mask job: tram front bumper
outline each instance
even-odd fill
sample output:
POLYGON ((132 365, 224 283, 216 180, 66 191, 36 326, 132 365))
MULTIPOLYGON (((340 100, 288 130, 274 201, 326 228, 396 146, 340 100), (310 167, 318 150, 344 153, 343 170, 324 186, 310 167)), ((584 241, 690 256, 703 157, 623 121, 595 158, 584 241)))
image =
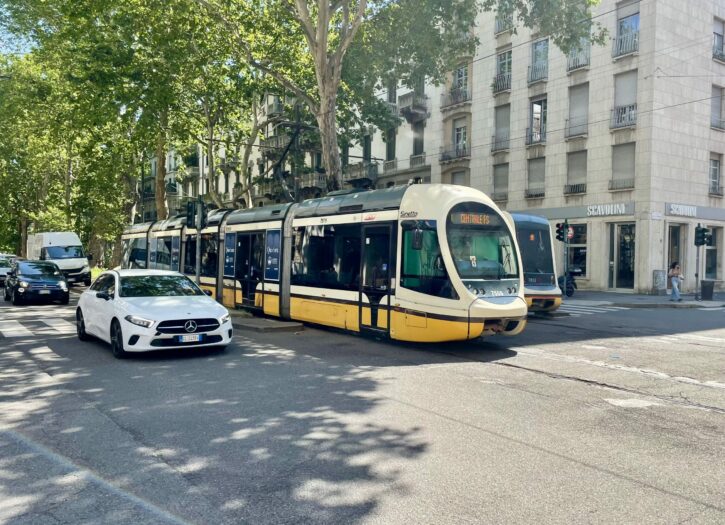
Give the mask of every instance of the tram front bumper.
POLYGON ((474 336, 480 330, 480 335, 488 335, 499 334, 509 336, 517 335, 525 329, 528 310, 526 300, 521 296, 514 297, 507 297, 478 299, 469 307, 470 333, 474 336))

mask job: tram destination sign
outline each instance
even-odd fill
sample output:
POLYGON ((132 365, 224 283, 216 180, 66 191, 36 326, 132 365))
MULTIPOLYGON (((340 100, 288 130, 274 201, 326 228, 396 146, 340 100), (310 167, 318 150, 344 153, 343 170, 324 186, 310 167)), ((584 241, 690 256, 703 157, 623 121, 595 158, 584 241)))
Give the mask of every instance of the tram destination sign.
POLYGON ((450 223, 457 225, 482 225, 480 226, 497 225, 500 223, 498 216, 487 213, 471 212, 453 212, 450 217, 450 223))

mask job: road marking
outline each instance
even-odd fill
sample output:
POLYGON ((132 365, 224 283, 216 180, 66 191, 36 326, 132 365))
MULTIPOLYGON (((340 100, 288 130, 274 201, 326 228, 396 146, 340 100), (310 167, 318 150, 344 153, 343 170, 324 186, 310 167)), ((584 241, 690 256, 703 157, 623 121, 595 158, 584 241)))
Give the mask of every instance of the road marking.
POLYGON ((711 311, 709 312, 716 311, 721 311, 725 310, 725 307, 715 307, 713 308, 698 308, 699 311, 711 311))
POLYGON ((564 304, 559 309, 560 312, 568 313, 573 317, 577 317, 583 315, 588 315, 603 314, 611 312, 617 312, 625 310, 629 310, 629 308, 612 306, 591 306, 564 304))
POLYGON ((62 334, 73 334, 77 331, 75 325, 65 320, 57 318, 50 318, 46 319, 41 319, 42 322, 58 332, 62 334))
POLYGON ((34 335, 21 324, 17 321, 13 320, 4 320, 0 322, 0 333, 5 337, 31 337, 34 335))

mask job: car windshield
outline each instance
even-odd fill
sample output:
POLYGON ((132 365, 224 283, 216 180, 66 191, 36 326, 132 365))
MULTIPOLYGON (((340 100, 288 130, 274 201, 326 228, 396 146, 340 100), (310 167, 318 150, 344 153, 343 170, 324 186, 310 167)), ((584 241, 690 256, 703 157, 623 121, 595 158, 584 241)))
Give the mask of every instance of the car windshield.
POLYGON ((56 265, 51 263, 35 262, 26 262, 18 264, 18 274, 25 276, 56 276, 60 275, 60 271, 56 265))
POLYGON ((447 234, 452 257, 460 278, 464 281, 494 280, 518 278, 519 274, 515 245, 507 225, 499 214, 484 204, 474 203, 466 203, 455 206, 448 217, 447 234))
POLYGON ((137 276, 129 276, 121 277, 120 284, 120 297, 147 297, 170 296, 199 296, 204 294, 198 286, 185 276, 179 275, 141 275, 137 276))
POLYGON ((46 258, 51 259, 58 259, 81 258, 85 257, 83 250, 81 246, 49 246, 44 249, 46 253, 46 258))
POLYGON ((9 268, 10 266, 10 262, 8 259, 0 258, 0 268, 9 268))

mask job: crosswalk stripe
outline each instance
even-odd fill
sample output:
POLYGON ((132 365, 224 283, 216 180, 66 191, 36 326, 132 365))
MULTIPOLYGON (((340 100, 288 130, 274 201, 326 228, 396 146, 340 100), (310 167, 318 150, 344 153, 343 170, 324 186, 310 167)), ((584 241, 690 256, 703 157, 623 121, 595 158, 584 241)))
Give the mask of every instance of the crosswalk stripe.
POLYGON ((65 320, 56 318, 50 318, 46 319, 42 319, 42 322, 57 331, 63 334, 71 334, 76 332, 75 325, 65 320))
POLYGON ((17 321, 11 320, 4 320, 0 322, 0 333, 5 337, 32 337, 33 334, 26 328, 22 324, 17 321))
POLYGON ((597 309, 586 307, 573 307, 569 306, 567 307, 561 307, 560 310, 567 311, 575 312, 590 313, 605 313, 610 310, 597 309))

